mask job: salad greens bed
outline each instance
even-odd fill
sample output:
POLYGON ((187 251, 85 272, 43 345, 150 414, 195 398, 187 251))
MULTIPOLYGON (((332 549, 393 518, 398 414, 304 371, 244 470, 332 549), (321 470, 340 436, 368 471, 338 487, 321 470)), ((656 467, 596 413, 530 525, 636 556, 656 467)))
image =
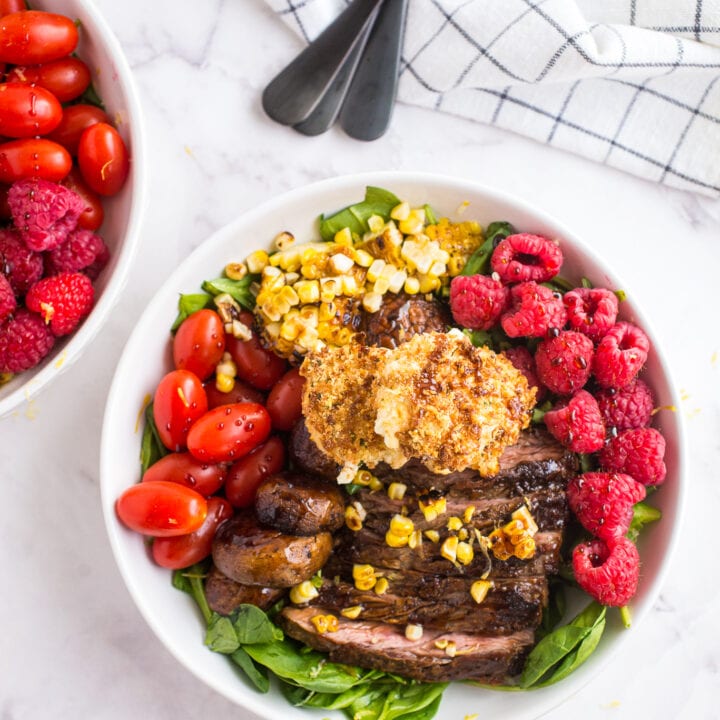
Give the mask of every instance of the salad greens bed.
MULTIPOLYGON (((230 617, 211 612, 205 596, 204 583, 209 561, 173 573, 173 586, 193 597, 206 624, 205 644, 211 650, 228 656, 259 692, 269 692, 271 674, 276 677, 282 694, 295 706, 340 710, 353 720, 429 720, 435 716, 447 683, 422 683, 376 670, 367 670, 328 661, 327 656, 286 637, 273 620, 285 602, 280 602, 267 613, 252 605, 241 605, 230 617)), ((571 564, 565 564, 558 578, 550 578, 550 598, 536 635, 537 643, 528 656, 522 674, 513 686, 482 686, 490 689, 516 691, 545 687, 565 678, 583 664, 597 648, 606 627, 608 609, 593 600, 568 622, 562 625, 567 612, 566 589, 575 588, 571 564)), ((360 235, 368 230, 367 220, 375 214, 389 220, 391 210, 401 202, 392 192, 368 186, 364 200, 328 217, 320 216, 320 235, 325 241, 332 240, 336 232, 346 227, 360 235)), ((202 283, 202 293, 181 295, 178 304, 178 315, 172 327, 173 332, 189 314, 213 305, 213 297, 227 292, 245 308, 252 309, 255 301, 249 287, 258 276, 248 275, 240 281, 222 277, 202 283)), ((468 260, 462 274, 488 273, 491 252, 500 240, 516 231, 509 222, 492 222, 486 229, 483 243, 468 260)), ((146 408, 141 457, 142 472, 167 453, 156 432, 151 405, 146 408)), ((661 518, 660 511, 641 501, 635 507, 628 537, 634 542, 644 526, 661 518)), ((510 347, 511 343, 501 330, 466 331, 474 345, 486 345, 498 351, 510 347)), ((560 278, 556 278, 549 285, 563 293, 574 286, 560 278)), ((582 471, 592 469, 592 457, 580 456, 582 471)), ((629 609, 620 607, 620 617, 627 628, 630 624, 629 609)), ((532 422, 541 422, 546 407, 536 408, 532 422)), ((426 205, 427 222, 435 222, 435 213, 426 205)), ((589 280, 582 278, 582 286, 591 287, 589 280)))

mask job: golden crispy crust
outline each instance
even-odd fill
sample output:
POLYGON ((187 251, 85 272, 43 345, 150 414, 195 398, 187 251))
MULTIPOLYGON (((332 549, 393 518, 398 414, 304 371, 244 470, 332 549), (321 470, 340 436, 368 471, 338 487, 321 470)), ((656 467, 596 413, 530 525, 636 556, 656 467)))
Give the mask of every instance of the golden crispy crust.
POLYGON ((308 356, 300 368, 306 380, 302 409, 311 438, 328 455, 345 467, 363 463, 371 468, 383 461, 397 468, 412 458, 417 458, 434 473, 445 473, 473 467, 486 476, 498 473, 498 459, 506 446, 516 443, 522 429, 528 426, 534 401, 534 389, 529 389, 524 376, 505 358, 486 348, 476 348, 459 332, 422 334, 391 350, 354 344, 308 356))

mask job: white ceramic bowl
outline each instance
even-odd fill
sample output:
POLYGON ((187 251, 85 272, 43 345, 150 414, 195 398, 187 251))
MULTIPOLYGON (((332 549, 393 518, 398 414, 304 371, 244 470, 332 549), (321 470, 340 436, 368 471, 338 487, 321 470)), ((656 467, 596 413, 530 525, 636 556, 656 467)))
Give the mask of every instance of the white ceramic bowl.
MULTIPOLYGON (((362 199, 366 185, 384 186, 412 204, 429 203, 441 215, 457 216, 456 210, 464 200, 470 203, 461 217, 480 221, 507 220, 523 230, 560 238, 565 260, 562 275, 577 282, 583 274, 597 285, 624 287, 617 277, 579 238, 550 217, 519 200, 464 181, 429 175, 402 173, 374 173, 329 180, 292 191, 248 213, 220 231, 197 249, 174 273, 156 295, 136 327, 121 358, 107 402, 101 448, 101 479, 103 511, 114 554, 130 593, 152 629, 177 659, 207 684, 231 700, 265 718, 313 718, 313 712, 290 707, 276 689, 265 695, 258 694, 241 678, 226 658, 203 647, 203 624, 190 598, 171 587, 170 573, 153 565, 142 537, 125 529, 115 517, 114 502, 124 489, 139 479, 138 455, 141 435, 136 422, 144 400, 168 368, 169 329, 175 317, 178 292, 197 292, 202 281, 217 276, 228 262, 242 259, 264 239, 269 243, 279 231, 290 230, 301 242, 316 238, 315 223, 320 212, 330 212, 362 199)), ((634 630, 623 630, 617 618, 618 612, 613 614, 599 648, 585 665, 565 680, 548 688, 525 693, 502 693, 456 683, 446 691, 438 717, 462 717, 473 712, 483 717, 511 717, 515 720, 534 719, 579 690, 621 644, 632 639, 634 630)), ((642 579, 639 591, 632 603, 634 627, 646 616, 663 582, 664 572, 677 537, 683 502, 682 443, 679 413, 664 412, 659 414, 659 425, 667 441, 668 478, 652 501, 663 511, 663 520, 645 531, 641 539, 642 579)), ((643 376, 654 388, 659 405, 678 405, 656 344, 643 376)), ((636 320, 653 338, 646 319, 631 301, 622 304, 623 318, 636 320)), ((345 717, 338 712, 321 711, 316 717, 345 717)))
POLYGON ((141 114, 131 71, 118 41, 90 0, 32 0, 33 9, 56 12, 80 21, 80 43, 76 53, 89 65, 94 86, 105 105, 107 111, 128 146, 131 157, 130 175, 122 190, 114 197, 104 199, 105 220, 98 233, 110 248, 112 258, 95 283, 96 301, 94 308, 76 332, 56 344, 51 353, 37 367, 17 375, 7 384, 0 386, 0 417, 9 413, 34 396, 65 370, 92 341, 118 300, 126 281, 138 241, 142 211, 147 197, 141 114))

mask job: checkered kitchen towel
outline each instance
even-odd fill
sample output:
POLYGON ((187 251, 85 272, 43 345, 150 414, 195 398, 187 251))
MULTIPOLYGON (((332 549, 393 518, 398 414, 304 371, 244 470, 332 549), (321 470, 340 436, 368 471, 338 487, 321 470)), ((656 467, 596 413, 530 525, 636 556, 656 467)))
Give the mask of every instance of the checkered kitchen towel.
MULTIPOLYGON (((441 110, 511 130, 667 185, 715 196, 720 195, 720 0, 439 0, 410 0, 398 96, 399 101, 441 110)), ((306 42, 314 38, 351 0, 265 0, 306 42)))

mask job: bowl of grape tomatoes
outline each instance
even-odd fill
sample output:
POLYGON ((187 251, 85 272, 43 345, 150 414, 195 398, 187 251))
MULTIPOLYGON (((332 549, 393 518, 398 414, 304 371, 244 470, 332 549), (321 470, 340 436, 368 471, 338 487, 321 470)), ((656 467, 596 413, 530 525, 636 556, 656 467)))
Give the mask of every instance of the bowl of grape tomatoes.
MULTIPOLYGON (((633 292, 584 241, 554 219, 524 201, 465 180, 408 172, 378 172, 335 178, 296 189, 247 212, 203 242, 172 274, 145 309, 122 352, 107 400, 102 435, 100 478, 104 519, 114 556, 129 593, 154 633, 178 661, 214 690, 263 718, 314 718, 313 706, 334 720, 349 716, 414 718, 484 716, 534 720, 574 693, 606 663, 650 611, 668 571, 668 560, 677 544, 684 494, 682 430, 673 383, 633 292), (565 302, 580 294, 605 299, 612 308, 605 321, 593 308, 590 332, 643 328, 648 350, 630 344, 622 356, 644 379, 633 391, 646 393, 642 421, 613 415, 595 421, 594 448, 636 435, 653 439, 651 462, 633 468, 650 486, 634 487, 646 502, 625 497, 612 548, 627 548, 629 561, 618 565, 635 595, 601 596, 614 581, 589 587, 585 565, 563 562, 563 579, 548 589, 533 648, 504 686, 518 692, 498 692, 469 683, 410 682, 388 666, 346 661, 333 646, 329 657, 283 621, 296 610, 323 608, 311 621, 324 642, 367 624, 383 651, 419 643, 421 656, 454 662, 456 645, 435 635, 437 624, 459 622, 425 616, 426 629, 401 615, 397 633, 358 614, 396 598, 409 603, 395 571, 422 551, 445 572, 462 574, 468 568, 458 549, 464 524, 476 522, 496 536, 519 526, 486 514, 499 500, 478 495, 478 505, 450 512, 435 484, 424 511, 411 494, 412 472, 394 482, 371 473, 379 465, 356 466, 346 485, 341 458, 311 455, 308 396, 323 404, 342 453, 357 439, 348 407, 347 377, 364 368, 348 361, 349 373, 312 355, 333 343, 340 347, 354 315, 344 299, 364 287, 363 308, 380 316, 374 325, 351 325, 366 337, 387 317, 404 333, 404 316, 393 309, 401 290, 425 304, 449 302, 454 311, 452 289, 443 297, 441 280, 422 290, 435 262, 449 269, 452 253, 465 254, 453 277, 487 287, 501 282, 493 262, 502 256, 512 242, 539 243, 556 268, 551 287, 526 279, 523 286, 566 322, 565 302), (401 245, 406 261, 400 284, 371 253, 390 252, 401 245), (393 536, 410 522, 437 522, 423 540, 393 536), (429 238, 445 228, 452 244, 440 261, 429 238), (325 383, 310 386, 305 353, 315 371, 327 371, 325 383), (364 276, 352 284, 349 247, 364 276), (357 531, 365 546, 343 545, 357 531), (332 614, 336 587, 342 616, 332 614), (354 585, 342 575, 350 561, 354 585), (373 293, 388 305, 372 305, 373 293), (424 242, 426 255, 412 254, 424 242), (646 476, 652 466, 663 475, 646 476)), ((443 320, 443 327, 487 348, 522 351, 539 365, 542 349, 563 333, 546 323, 547 312, 534 312, 534 335, 469 328, 471 320, 443 320)), ((557 499, 559 510, 567 500, 558 460, 513 465, 519 495, 557 499), (551 471, 553 487, 528 490, 524 478, 551 471)), ((567 390, 546 385, 529 431, 564 454, 577 435, 553 432, 567 390)), ((621 457, 580 448, 571 459, 573 478, 610 475, 594 470, 621 457)), ((586 369, 584 399, 598 408, 610 362, 595 365, 592 358, 572 367, 586 369)), ((534 573, 531 557, 485 559, 479 537, 475 559, 504 588, 503 561, 534 573)), ((602 547, 581 525, 567 528, 568 547, 602 547)), ((536 253, 519 251, 521 272, 534 272, 536 253)), ((414 564, 424 587, 434 583, 432 567, 414 564)), ((539 532, 553 528, 542 523, 561 516, 537 508, 539 532)), ((472 615, 487 595, 462 596, 472 615)), ((613 407, 618 379, 608 379, 608 408, 613 407)), ((420 321, 427 328, 434 319, 427 308, 420 321)), ((537 373, 544 384, 556 376, 537 373)), ((353 642, 366 640, 361 627, 353 642)), ((596 347, 588 334, 582 346, 596 347)))
POLYGON ((90 0, 36 0, 29 6, 22 0, 1 0, 0 15, 0 416, 16 411, 63 372, 87 347, 109 316, 124 287, 139 238, 139 227, 146 195, 140 110, 132 73, 118 41, 90 0))

